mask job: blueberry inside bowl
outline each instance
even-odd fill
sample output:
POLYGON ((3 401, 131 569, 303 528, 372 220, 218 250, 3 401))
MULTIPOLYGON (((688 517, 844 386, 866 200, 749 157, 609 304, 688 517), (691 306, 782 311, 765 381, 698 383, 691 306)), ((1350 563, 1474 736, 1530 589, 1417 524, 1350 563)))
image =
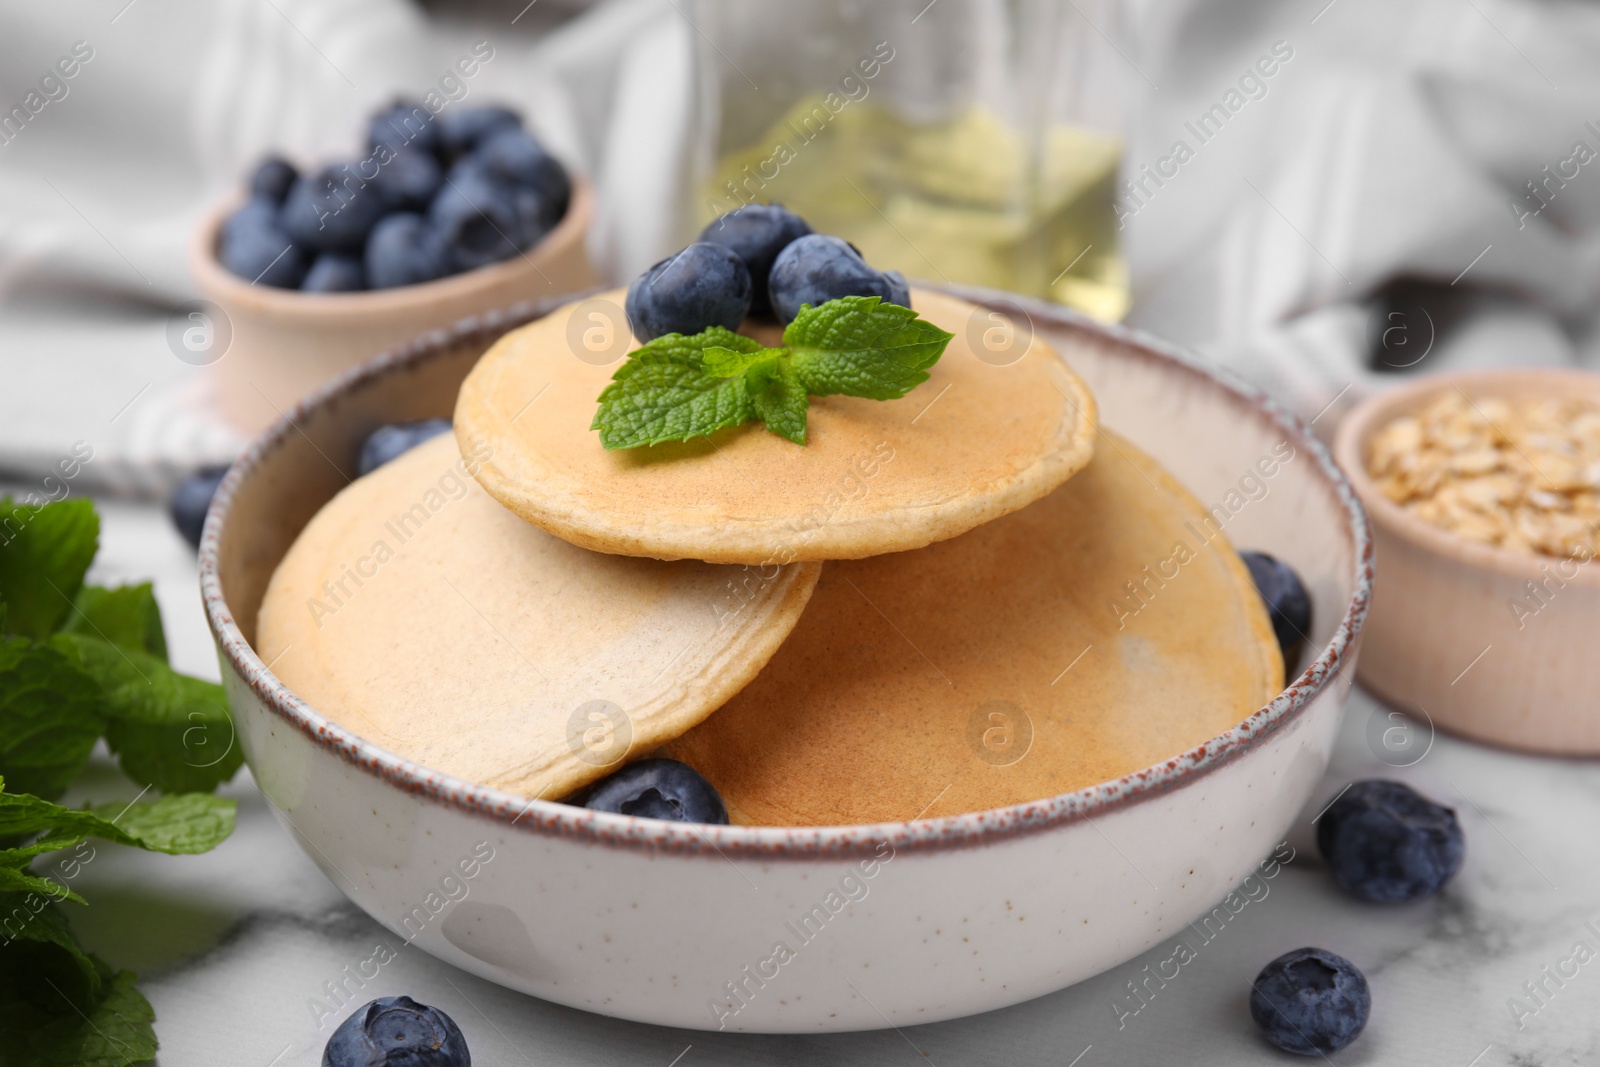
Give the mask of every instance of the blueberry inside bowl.
POLYGON ((256 433, 321 384, 388 348, 467 317, 525 301, 585 290, 598 280, 584 247, 596 200, 589 182, 563 165, 509 109, 451 104, 435 116, 416 102, 399 101, 374 115, 364 144, 356 140, 345 157, 329 161, 267 155, 198 226, 189 245, 189 268, 203 300, 182 310, 182 316, 200 314, 213 325, 217 344, 203 353, 179 353, 187 362, 216 363, 223 413, 238 429, 256 433))

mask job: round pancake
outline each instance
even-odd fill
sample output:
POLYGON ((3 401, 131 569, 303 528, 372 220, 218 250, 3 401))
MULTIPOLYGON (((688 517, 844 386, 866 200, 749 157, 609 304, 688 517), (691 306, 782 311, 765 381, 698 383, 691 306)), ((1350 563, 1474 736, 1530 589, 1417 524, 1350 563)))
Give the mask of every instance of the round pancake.
POLYGON ((451 435, 435 438, 345 488, 313 518, 276 569, 258 615, 258 654, 293 691, 328 718, 392 752, 460 778, 536 797, 556 798, 615 769, 626 755, 645 751, 695 725, 754 676, 794 626, 816 583, 818 564, 753 569, 608 556, 579 549, 522 521, 488 496, 469 475, 482 451, 463 459, 451 435))
POLYGON ((1050 496, 1012 515, 931 547, 861 561, 829 563, 801 622, 754 682, 704 722, 667 746, 662 753, 693 765, 719 789, 735 822, 768 825, 829 825, 935 817, 1039 800, 1157 764, 1234 726, 1281 691, 1283 667, 1268 616, 1243 564, 1199 503, 1150 458, 1108 432, 1088 467, 1050 496))
MULTIPOLYGON (((1003 321, 967 302, 919 289, 912 296, 919 315, 955 335, 928 380, 895 402, 832 395, 810 399, 807 445, 795 445, 752 422, 691 441, 608 453, 590 427, 599 395, 620 363, 598 364, 577 339, 621 315, 623 291, 564 308, 499 340, 462 385, 454 417, 460 442, 487 441, 494 453, 476 475, 490 494, 527 520, 579 546, 616 554, 757 565, 772 561, 852 559, 917 548, 964 532, 1040 499, 1083 467, 1093 453, 1097 416, 1092 394, 1049 345, 1024 327, 1008 335, 1003 321), (982 339, 987 334, 1001 342, 981 360, 968 336, 982 339), (615 308, 609 319, 594 308, 615 308)), ((762 340, 777 343, 770 327, 762 340)))

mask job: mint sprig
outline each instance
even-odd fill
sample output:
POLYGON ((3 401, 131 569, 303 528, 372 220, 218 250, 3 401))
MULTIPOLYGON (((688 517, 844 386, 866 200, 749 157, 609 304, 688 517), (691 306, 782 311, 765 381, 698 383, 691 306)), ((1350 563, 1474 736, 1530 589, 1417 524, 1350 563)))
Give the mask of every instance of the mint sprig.
POLYGON ((805 444, 809 396, 846 395, 882 400, 898 399, 925 380, 953 335, 922 319, 913 310, 872 297, 852 296, 804 307, 784 331, 782 346, 771 348, 719 326, 692 336, 669 333, 632 352, 599 397, 599 406, 591 425, 608 451, 704 437, 723 428, 758 419, 772 432, 798 444, 805 444))
POLYGON ((91 838, 171 854, 203 853, 233 831, 236 803, 210 793, 233 776, 241 760, 221 687, 171 669, 158 605, 148 584, 108 588, 84 583, 98 545, 99 519, 86 499, 31 505, 0 496, 0 919, 0 1014, 7 1037, 0 1041, 0 1067, 118 1067, 150 1061, 157 1049, 152 1010, 128 971, 115 971, 78 944, 61 905, 85 903, 72 880, 96 854, 91 838), (115 803, 77 809, 51 802, 77 780, 102 736, 125 774, 147 788, 133 804, 115 803), (145 800, 150 787, 164 795, 145 800))
POLYGON ((110 1067, 150 1061, 157 1049, 152 1008, 135 987, 134 973, 114 970, 79 945, 59 904, 87 902, 70 887, 73 877, 97 855, 89 837, 167 854, 191 854, 210 850, 233 832, 235 803, 206 794, 169 795, 153 801, 108 804, 92 809, 73 809, 29 795, 6 791, 6 782, 0 778, 0 842, 24 841, 0 850, 0 968, 0 1017, 8 1020, 8 1046, 0 1052, 0 1064, 35 1064, 41 1067, 110 1067), (37 859, 52 864, 48 872, 37 872, 29 866, 37 859))

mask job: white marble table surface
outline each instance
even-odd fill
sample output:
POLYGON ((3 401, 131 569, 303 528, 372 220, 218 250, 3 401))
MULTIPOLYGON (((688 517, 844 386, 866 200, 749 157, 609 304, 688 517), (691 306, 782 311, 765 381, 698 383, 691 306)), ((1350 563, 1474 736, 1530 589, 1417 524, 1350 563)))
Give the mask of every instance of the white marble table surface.
MULTIPOLYGON (((1246 982, 1271 958, 1297 945, 1319 945, 1349 957, 1366 972, 1374 994, 1371 1023, 1355 1045, 1330 1059, 1341 1064, 1550 1067, 1600 1062, 1600 955, 1558 985, 1543 972, 1571 956, 1578 941, 1600 954, 1600 885, 1600 768, 1592 763, 1506 754, 1441 735, 1415 766, 1387 767, 1367 744, 1368 719, 1384 710, 1359 692, 1351 704, 1331 770, 1288 838, 1298 855, 1245 910, 1137 1014, 1120 1018, 1114 1004, 1141 967, 1171 955, 1169 944, 1075 987, 1004 1011, 904 1030, 794 1038, 673 1031, 591 1015, 505 990, 409 949, 382 970, 369 995, 405 993, 450 1012, 467 1035, 477 1065, 705 1067, 712 1065, 1021 1065, 1284 1064, 1298 1061, 1264 1044, 1248 1019, 1246 982), (1458 810, 1469 843, 1464 870, 1441 897, 1402 907, 1367 906, 1337 893, 1319 864, 1309 834, 1311 816, 1352 777, 1394 776, 1458 810), (1529 999, 1523 983, 1544 981, 1543 1003, 1529 999), (1508 1003, 1517 996, 1526 1007, 1519 1023, 1508 1003)), ((116 965, 135 969, 157 1014, 161 1067, 283 1067, 318 1064, 324 1038, 310 1004, 342 967, 366 958, 386 931, 345 899, 280 828, 244 770, 226 792, 239 800, 238 831, 214 853, 193 857, 153 856, 109 845, 83 873, 77 887, 92 904, 72 911, 81 939, 116 965)), ((92 577, 103 582, 155 580, 175 661, 182 669, 216 678, 217 668, 201 612, 193 559, 155 507, 105 503, 102 549, 92 577)), ((103 801, 135 793, 109 765, 96 764, 75 793, 103 801)))

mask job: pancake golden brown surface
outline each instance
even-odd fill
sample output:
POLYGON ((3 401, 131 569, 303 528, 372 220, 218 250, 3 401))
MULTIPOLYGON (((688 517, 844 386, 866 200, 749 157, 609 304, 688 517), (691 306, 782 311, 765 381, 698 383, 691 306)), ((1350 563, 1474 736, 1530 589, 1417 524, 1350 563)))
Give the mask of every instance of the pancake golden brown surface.
POLYGON ((276 570, 258 616, 258 653, 293 691, 326 717, 394 753, 456 777, 532 796, 559 797, 615 769, 621 757, 677 736, 738 691, 773 653, 798 619, 817 579, 818 564, 796 564, 764 572, 688 561, 668 562, 589 553, 527 524, 490 498, 469 475, 482 451, 463 459, 451 435, 429 441, 345 488, 312 519, 276 570))
POLYGON ((1268 616, 1241 561, 1197 501, 1159 466, 1127 442, 1106 433, 1090 466, 1043 500, 962 536, 914 551, 828 565, 805 613, 784 645, 749 687, 662 752, 695 767, 719 789, 735 822, 765 825, 829 825, 935 817, 1032 801, 1106 781, 1168 759, 1236 725, 1280 692, 1284 669, 1268 616))
MULTIPOLYGON (((1014 347, 980 353, 970 339, 998 329, 1005 338, 1006 323, 965 301, 917 289, 912 302, 919 315, 955 335, 928 380, 899 400, 880 401, 844 396, 812 397, 808 417, 808 443, 798 446, 752 423, 691 441, 608 453, 590 427, 600 393, 619 365, 585 362, 582 344, 593 301, 570 305, 501 339, 483 357, 461 388, 454 424, 464 449, 481 440, 494 450, 476 476, 489 493, 523 518, 577 545, 606 553, 759 565, 770 561, 855 559, 920 547, 964 532, 1040 499, 1084 466, 1093 454, 1097 416, 1092 394, 1053 349, 1024 329, 1014 347)), ((624 298, 620 289, 600 297, 620 309, 624 298)))

